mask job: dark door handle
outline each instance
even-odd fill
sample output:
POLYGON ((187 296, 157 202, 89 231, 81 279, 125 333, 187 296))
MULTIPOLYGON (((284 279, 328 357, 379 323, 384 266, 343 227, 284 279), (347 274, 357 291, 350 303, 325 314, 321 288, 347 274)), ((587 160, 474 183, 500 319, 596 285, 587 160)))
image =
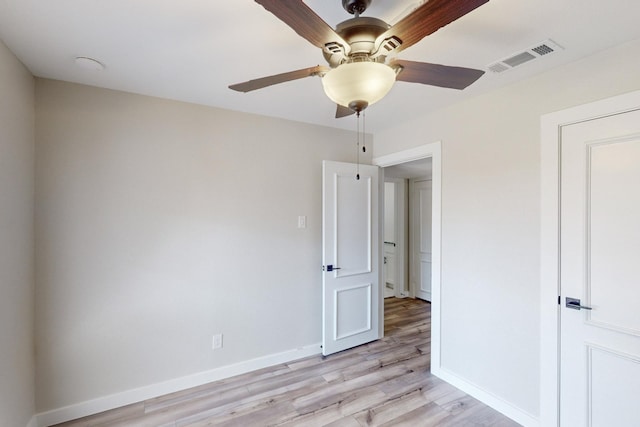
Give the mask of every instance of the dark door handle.
POLYGON ((341 269, 340 267, 335 267, 332 265, 328 265, 326 266, 327 267, 323 266, 323 271, 330 272, 341 269))
POLYGON ((581 300, 579 299, 574 298, 566 297, 566 301, 565 306, 572 309, 579 310, 583 309, 588 310, 592 310, 592 307, 584 306, 581 305, 581 300))

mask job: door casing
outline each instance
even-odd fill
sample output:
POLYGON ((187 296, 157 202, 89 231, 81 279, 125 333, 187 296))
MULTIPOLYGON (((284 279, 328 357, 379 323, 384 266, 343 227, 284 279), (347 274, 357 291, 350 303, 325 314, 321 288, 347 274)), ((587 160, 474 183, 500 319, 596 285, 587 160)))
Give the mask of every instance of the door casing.
POLYGON ((640 108, 640 90, 629 93, 598 101, 542 116, 541 121, 541 194, 540 290, 541 295, 540 308, 540 425, 549 426, 558 426, 560 421, 559 378, 560 361, 559 350, 560 306, 557 301, 560 294, 560 227, 560 148, 562 127, 569 125, 635 110, 640 108))

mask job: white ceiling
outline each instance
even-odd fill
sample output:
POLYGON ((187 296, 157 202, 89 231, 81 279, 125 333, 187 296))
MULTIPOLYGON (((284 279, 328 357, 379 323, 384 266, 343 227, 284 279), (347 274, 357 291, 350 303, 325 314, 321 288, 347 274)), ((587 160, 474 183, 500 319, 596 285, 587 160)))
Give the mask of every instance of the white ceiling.
MULTIPOLYGON (((227 85, 273 74, 324 64, 321 52, 252 0, 0 0, 0 37, 35 76, 56 79, 335 127, 355 129, 354 118, 334 119, 335 106, 324 96, 319 78, 312 77, 244 94, 228 90, 227 85), (78 67, 73 61, 78 55, 95 58, 107 65, 104 71, 93 71, 78 67)), ((367 110, 367 132, 373 132, 416 115, 526 78, 609 47, 640 37, 640 0, 491 0, 481 7, 401 53, 399 58, 482 69, 488 65, 550 38, 566 49, 500 74, 488 73, 472 86, 462 91, 398 82, 387 97, 367 110)), ((366 15, 381 18, 392 24, 405 12, 420 2, 415 0, 374 0, 366 15)), ((331 27, 351 16, 342 9, 340 0, 305 0, 331 27)))
POLYGON ((398 178, 403 179, 420 178, 425 177, 431 180, 432 172, 432 158, 425 158, 416 160, 395 165, 384 168, 385 178, 398 178))

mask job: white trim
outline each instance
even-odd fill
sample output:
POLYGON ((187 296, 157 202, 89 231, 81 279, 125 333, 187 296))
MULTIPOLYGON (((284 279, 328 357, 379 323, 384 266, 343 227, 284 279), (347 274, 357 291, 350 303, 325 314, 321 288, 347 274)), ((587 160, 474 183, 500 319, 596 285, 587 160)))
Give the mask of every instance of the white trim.
POLYGON ((372 164, 381 167, 386 167, 421 159, 431 157, 433 156, 433 151, 435 147, 440 148, 441 141, 436 141, 436 142, 405 150, 378 157, 372 159, 372 164))
POLYGON ((445 381, 471 396, 496 410, 520 424, 526 427, 536 427, 540 425, 545 425, 539 423, 538 419, 529 413, 525 412, 499 397, 457 376, 445 368, 441 368, 438 376, 445 381))
POLYGON ((431 325, 431 372, 435 375, 440 376, 441 364, 440 350, 441 328, 440 300, 441 292, 441 203, 442 173, 441 142, 438 141, 410 149, 375 158, 371 161, 374 165, 385 167, 425 158, 432 158, 432 232, 432 302, 431 325))
POLYGON ((37 418, 35 414, 29 421, 26 427, 38 427, 37 420, 37 418))
POLYGON ((542 116, 541 117, 541 196, 540 287, 541 300, 540 307, 540 424, 546 426, 559 426, 559 371, 560 367, 559 336, 559 306, 556 300, 560 294, 559 269, 559 242, 560 158, 561 128, 568 125, 634 110, 640 108, 640 90, 542 116))
POLYGON ((138 388, 53 410, 35 415, 28 427, 44 427, 99 413, 108 410, 117 408, 156 397, 190 388, 275 365, 288 362, 306 357, 320 354, 321 345, 319 343, 307 346, 261 357, 179 378, 138 388))

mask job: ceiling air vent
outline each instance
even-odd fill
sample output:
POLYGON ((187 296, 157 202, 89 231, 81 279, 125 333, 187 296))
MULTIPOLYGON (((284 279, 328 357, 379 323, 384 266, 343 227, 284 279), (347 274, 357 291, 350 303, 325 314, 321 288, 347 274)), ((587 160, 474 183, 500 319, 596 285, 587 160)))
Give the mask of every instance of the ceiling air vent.
POLYGON ((506 71, 510 68, 508 66, 499 62, 488 66, 488 69, 494 73, 499 73, 505 71, 506 71))
POLYGON ((530 61, 563 49, 560 45, 549 39, 548 39, 524 51, 518 52, 510 56, 487 66, 488 70, 497 74, 511 69, 530 61))

